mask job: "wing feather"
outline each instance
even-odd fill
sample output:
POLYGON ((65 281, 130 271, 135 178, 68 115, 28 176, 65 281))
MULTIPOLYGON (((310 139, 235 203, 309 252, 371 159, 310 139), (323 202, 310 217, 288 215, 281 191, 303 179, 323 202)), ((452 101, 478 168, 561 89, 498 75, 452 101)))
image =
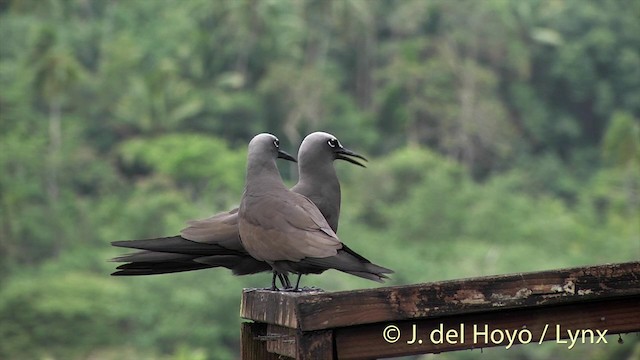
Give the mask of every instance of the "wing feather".
POLYGON ((271 262, 284 260, 293 261, 299 261, 306 257, 317 257, 322 258, 336 255, 338 249, 342 249, 342 244, 317 207, 305 196, 292 192, 282 193, 265 194, 260 196, 246 196, 241 207, 239 225, 242 242, 251 255, 260 260, 271 262))

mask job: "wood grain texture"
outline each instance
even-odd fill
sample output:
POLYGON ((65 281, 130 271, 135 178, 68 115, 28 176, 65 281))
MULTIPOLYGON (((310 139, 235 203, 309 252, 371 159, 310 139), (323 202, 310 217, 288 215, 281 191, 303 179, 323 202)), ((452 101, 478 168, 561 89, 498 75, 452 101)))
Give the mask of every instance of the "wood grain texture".
POLYGON ((503 311, 507 309, 569 304, 594 300, 602 300, 640 294, 640 262, 611 264, 528 273, 511 274, 401 286, 387 287, 340 292, 296 293, 249 289, 244 290, 241 307, 241 316, 246 319, 298 329, 302 331, 310 331, 393 321, 399 321, 484 312, 503 311))
POLYGON ((267 332, 267 325, 265 324, 248 322, 241 323, 241 359, 246 360, 277 360, 282 358, 279 355, 268 351, 266 343, 261 339, 267 332))
POLYGON ((263 342, 262 347, 251 343, 245 345, 243 324, 243 346, 254 346, 258 351, 299 359, 369 359, 499 346, 517 346, 520 342, 534 346, 544 341, 556 341, 559 346, 571 346, 571 333, 578 343, 602 343, 605 334, 640 332, 640 261, 557 270, 483 277, 412 285, 329 293, 316 291, 294 293, 244 289, 240 316, 259 322, 248 329, 261 335, 252 339, 263 342), (398 338, 388 342, 383 335, 389 327, 398 338), (449 338, 439 340, 430 337, 434 334, 449 338))
POLYGON ((266 344, 266 348, 268 352, 284 356, 288 358, 303 359, 334 359, 336 355, 334 345, 333 332, 329 330, 324 330, 308 332, 303 332, 295 329, 283 327, 276 325, 268 325, 265 335, 258 338, 266 344))
POLYGON ((507 309, 498 313, 492 312, 465 314, 408 321, 391 322, 335 329, 337 359, 365 359, 402 356, 498 346, 509 347, 509 335, 514 339, 512 346, 521 344, 518 337, 528 346, 538 346, 540 340, 557 342, 557 346, 568 348, 571 344, 569 338, 569 331, 580 334, 574 346, 580 347, 583 342, 583 334, 585 343, 597 343, 606 346, 599 337, 604 331, 607 335, 640 331, 640 295, 628 298, 589 302, 578 305, 573 304, 546 306, 534 308, 507 309), (382 333, 389 325, 398 327, 398 340, 392 343, 385 341, 382 333))

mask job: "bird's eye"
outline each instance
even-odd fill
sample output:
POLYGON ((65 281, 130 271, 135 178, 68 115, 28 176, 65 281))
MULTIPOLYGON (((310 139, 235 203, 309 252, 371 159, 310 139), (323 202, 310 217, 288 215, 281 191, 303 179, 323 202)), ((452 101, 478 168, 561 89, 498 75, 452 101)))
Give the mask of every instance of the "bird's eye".
POLYGON ((333 138, 333 139, 328 140, 328 145, 333 148, 337 147, 338 145, 339 147, 339 143, 337 139, 333 138))
POLYGON ((279 148, 279 140, 277 139, 276 138, 273 142, 275 147, 278 148, 279 148))

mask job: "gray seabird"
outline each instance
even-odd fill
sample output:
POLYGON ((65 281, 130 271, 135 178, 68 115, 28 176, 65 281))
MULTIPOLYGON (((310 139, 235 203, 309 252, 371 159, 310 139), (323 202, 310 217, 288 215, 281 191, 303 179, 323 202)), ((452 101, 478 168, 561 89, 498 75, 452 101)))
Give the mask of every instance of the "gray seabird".
MULTIPOLYGON (((121 265, 113 275, 147 275, 169 273, 219 267, 225 267, 232 270, 235 275, 245 275, 271 270, 271 266, 265 262, 254 259, 246 251, 240 241, 237 225, 237 208, 230 211, 217 214, 206 219, 189 221, 189 226, 181 231, 181 235, 177 236, 154 239, 112 242, 114 246, 140 249, 144 250, 131 254, 118 257, 112 260, 129 263, 121 265)), ((306 196, 313 201, 325 217, 333 230, 337 231, 341 200, 340 185, 332 162, 337 159, 347 161, 360 166, 364 165, 348 156, 366 160, 363 156, 343 147, 339 140, 333 135, 323 132, 315 132, 305 137, 299 149, 299 181, 291 190, 306 196)), ((280 279, 286 287, 290 287, 288 278, 280 279)))
POLYGON ((316 274, 332 268, 350 274, 375 281, 382 282, 392 270, 374 264, 345 246, 338 237, 316 205, 307 197, 286 188, 277 169, 275 160, 278 156, 279 140, 271 134, 259 134, 253 138, 249 144, 245 190, 241 200, 238 215, 238 227, 243 246, 253 258, 267 262, 273 269, 272 289, 276 289, 275 282, 276 274, 295 273, 299 275, 294 290, 298 289, 301 274, 316 274))

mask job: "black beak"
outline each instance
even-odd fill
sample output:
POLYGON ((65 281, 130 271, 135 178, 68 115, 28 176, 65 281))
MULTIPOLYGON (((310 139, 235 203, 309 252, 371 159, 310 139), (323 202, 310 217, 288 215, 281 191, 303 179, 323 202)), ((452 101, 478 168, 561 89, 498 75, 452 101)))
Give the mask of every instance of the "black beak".
POLYGON ((336 159, 344 160, 351 163, 362 167, 367 167, 365 165, 347 156, 355 157, 365 161, 368 161, 365 157, 355 152, 345 148, 341 147, 340 147, 335 150, 336 155, 336 159))
POLYGON ((293 156, 282 150, 278 149, 278 158, 279 158, 294 162, 298 162, 297 161, 293 156))

